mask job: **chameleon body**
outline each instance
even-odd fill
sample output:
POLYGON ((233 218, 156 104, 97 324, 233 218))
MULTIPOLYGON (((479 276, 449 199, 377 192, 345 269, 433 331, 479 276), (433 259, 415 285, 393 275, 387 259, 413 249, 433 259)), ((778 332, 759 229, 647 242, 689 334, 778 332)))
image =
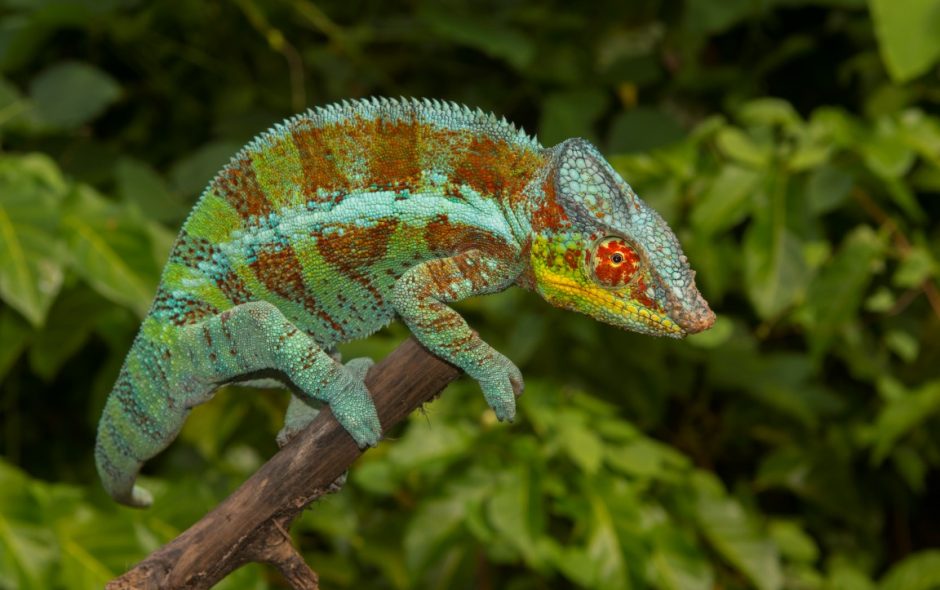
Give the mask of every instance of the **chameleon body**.
POLYGON ((489 404, 501 420, 511 420, 524 382, 514 363, 481 340, 447 304, 474 295, 500 291, 514 284, 537 291, 553 305, 586 313, 606 323, 649 334, 679 337, 709 328, 715 317, 694 285, 694 274, 667 224, 637 196, 588 141, 574 138, 548 149, 512 125, 480 111, 440 101, 369 99, 314 109, 275 126, 245 146, 209 184, 183 226, 165 268, 154 301, 108 399, 99 426, 95 460, 106 489, 119 503, 148 506, 150 494, 133 484, 141 465, 172 442, 192 407, 206 401, 225 383, 272 377, 290 384, 294 394, 282 435, 290 435, 312 419, 316 402, 325 403, 360 446, 375 445, 382 434, 375 409, 362 380, 371 361, 359 358, 343 366, 331 352, 338 343, 365 337, 399 317, 425 347, 477 379, 489 404))

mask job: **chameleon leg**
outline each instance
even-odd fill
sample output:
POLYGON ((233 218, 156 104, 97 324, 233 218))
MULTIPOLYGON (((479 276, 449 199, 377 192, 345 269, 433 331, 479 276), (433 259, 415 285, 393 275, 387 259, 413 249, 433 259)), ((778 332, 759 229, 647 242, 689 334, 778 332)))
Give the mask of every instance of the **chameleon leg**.
MULTIPOLYGON (((333 359, 307 334, 293 325, 275 306, 267 302, 258 301, 243 304, 188 328, 182 339, 190 352, 194 375, 221 385, 243 374, 274 369, 284 374, 295 386, 303 401, 309 403, 324 402, 329 404, 336 418, 361 447, 375 445, 382 433, 374 405, 362 379, 333 359), (209 353, 204 352, 208 343, 209 353)), ((201 404, 204 399, 193 399, 191 405, 201 404)))
MULTIPOLYGON (((318 404, 311 404, 293 394, 285 415, 283 428, 278 432, 277 439, 278 445, 282 447, 316 418, 319 412, 318 404)), ((363 357, 350 360, 343 366, 359 381, 364 381, 366 373, 374 363, 371 359, 363 357)), ((338 353, 329 355, 338 362, 340 359, 338 353)))
POLYGON ((397 312, 418 340, 427 348, 445 360, 459 367, 479 382, 487 401, 500 420, 513 420, 515 413, 515 396, 521 393, 524 386, 521 372, 510 360, 480 339, 461 316, 445 304, 474 295, 497 292, 509 286, 518 274, 518 269, 497 258, 474 249, 446 258, 430 260, 411 268, 402 275, 396 284, 392 300, 397 312))
POLYGON ((277 370, 293 383, 305 401, 328 403, 337 419, 361 447, 376 444, 382 432, 372 400, 361 379, 326 354, 312 338, 291 324, 276 307, 266 302, 251 302, 239 306, 199 323, 185 327, 161 350, 144 338, 138 338, 107 402, 101 420, 95 454, 99 472, 109 494, 121 503, 142 507, 151 504, 150 493, 133 484, 143 462, 159 453, 176 437, 191 408, 210 399, 217 387, 247 374, 277 370))

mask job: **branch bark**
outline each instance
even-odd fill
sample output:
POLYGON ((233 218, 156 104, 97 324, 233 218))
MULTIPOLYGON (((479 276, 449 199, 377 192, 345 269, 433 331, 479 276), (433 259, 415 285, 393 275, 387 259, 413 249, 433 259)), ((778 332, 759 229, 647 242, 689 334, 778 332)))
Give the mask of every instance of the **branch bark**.
MULTIPOLYGON (((281 572, 294 589, 317 589, 317 578, 291 543, 288 531, 291 524, 306 506, 331 490, 331 486, 362 453, 353 440, 337 422, 328 408, 324 408, 313 422, 277 453, 223 502, 178 537, 108 584, 108 590, 145 589, 208 589, 241 565, 251 562, 271 563, 281 572)), ((365 382, 373 397, 384 432, 388 431, 422 404, 431 400, 459 375, 460 371, 429 353, 413 339, 409 339, 369 371, 365 382)))

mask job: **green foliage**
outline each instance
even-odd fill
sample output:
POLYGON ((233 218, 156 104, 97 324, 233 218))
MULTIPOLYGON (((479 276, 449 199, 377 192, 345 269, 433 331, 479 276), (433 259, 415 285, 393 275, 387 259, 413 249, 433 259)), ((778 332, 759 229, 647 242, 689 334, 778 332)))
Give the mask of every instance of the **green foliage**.
MULTIPOLYGON (((163 3, 0 0, 0 502, 0 588, 96 588, 193 523, 271 455, 286 400, 282 393, 234 390, 195 410, 176 444, 147 468, 157 504, 145 513, 117 507, 101 493, 90 458, 96 419, 155 287, 174 234, 206 180, 251 136, 306 105, 368 94, 436 96, 491 109, 537 132, 546 144, 577 134, 595 140, 633 187, 675 227, 719 320, 713 329, 679 343, 624 333, 551 307, 519 290, 460 303, 459 308, 484 337, 522 366, 528 385, 515 425, 499 425, 472 383, 460 382, 361 459, 342 492, 319 502, 294 528, 299 545, 328 587, 775 589, 927 590, 938 586, 937 492, 940 485, 940 285, 940 129, 936 3, 848 0, 601 3, 586 10, 576 3, 414 2, 408 12, 384 3, 309 2, 163 3)), ((345 356, 383 356, 405 335, 396 327, 343 349, 345 356)), ((227 578, 222 588, 280 588, 273 572, 254 566, 227 578)))
POLYGON ((927 71, 940 57, 940 10, 932 0, 907 0, 901 10, 890 0, 869 0, 882 53, 891 76, 898 80, 909 80, 927 71))

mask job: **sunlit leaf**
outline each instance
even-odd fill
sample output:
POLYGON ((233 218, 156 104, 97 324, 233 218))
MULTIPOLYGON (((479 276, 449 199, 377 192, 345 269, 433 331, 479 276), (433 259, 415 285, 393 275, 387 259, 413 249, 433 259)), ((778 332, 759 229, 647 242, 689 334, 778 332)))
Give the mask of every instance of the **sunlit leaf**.
POLYGON ((724 495, 719 484, 701 477, 697 480, 699 492, 696 508, 696 514, 703 533, 710 543, 725 559, 746 576, 754 586, 760 590, 775 590, 783 587, 783 579, 777 549, 773 542, 766 538, 750 515, 746 513, 739 503, 732 498, 724 495))
POLYGON ((737 115, 740 121, 746 125, 779 126, 787 130, 792 130, 801 126, 803 122, 800 116, 791 104, 785 100, 777 98, 761 98, 747 103, 739 109, 737 115))
POLYGON ((770 524, 769 531, 782 556, 790 560, 813 563, 819 556, 819 549, 814 539, 810 536, 796 523, 792 521, 775 521, 770 524))
POLYGON ((590 499, 592 510, 591 532, 586 549, 586 556, 589 561, 595 577, 591 587, 603 590, 617 590, 630 588, 627 565, 624 560, 622 549, 610 510, 599 496, 591 494, 590 499))
POLYGON ((766 146, 760 145, 751 137, 739 128, 729 126, 722 129, 717 135, 715 139, 718 148, 729 158, 738 162, 757 168, 762 168, 770 164, 771 156, 766 146))
POLYGON ((869 0, 872 15, 882 57, 891 76, 898 81, 908 80, 923 73, 940 58, 940 37, 936 34, 940 27, 940 15, 936 8, 936 3, 931 0, 908 0, 900 10, 894 0, 869 0))
POLYGON ((668 523, 672 526, 664 527, 655 535, 655 549, 650 563, 658 587, 667 590, 708 590, 714 587, 714 571, 706 555, 698 545, 672 523, 668 523))
MULTIPOLYGON (((798 237, 789 229, 786 220, 785 188, 774 185, 768 206, 755 210, 754 219, 744 237, 744 263, 748 294, 756 310, 761 317, 770 318, 780 313, 795 301, 805 290, 809 275, 798 237)), ((784 182, 778 179, 777 183, 784 182)))
POLYGON ((763 177, 761 172, 731 164, 722 168, 720 173, 709 186, 707 191, 696 205, 691 218, 694 225, 706 233, 716 233, 732 227, 744 219, 755 205, 755 193, 763 177))
POLYGON ((604 448, 602 441, 584 420, 584 416, 570 411, 562 414, 554 426, 558 431, 561 442, 568 456, 583 470, 589 474, 595 473, 603 460, 604 448))
POLYGON ((880 412, 874 427, 874 447, 872 453, 872 460, 879 464, 887 455, 897 441, 931 416, 940 410, 940 381, 930 381, 900 399, 889 402, 880 412))
POLYGON ((533 489, 531 475, 523 465, 504 473, 496 482, 496 486, 486 504, 488 520, 493 528, 500 536, 513 545, 530 565, 538 568, 542 563, 535 540, 542 532, 536 524, 538 520, 532 516, 540 513, 542 508, 538 503, 538 489, 533 489))
POLYGON ((34 325, 42 325, 45 316, 63 281, 63 253, 58 233, 60 204, 67 189, 66 184, 55 164, 46 156, 35 154, 23 156, 7 156, 0 158, 0 297, 23 315, 34 325))
POLYGON ((73 262, 73 267, 86 282, 102 295, 115 302, 128 306, 142 317, 146 312, 155 293, 159 272, 146 227, 130 218, 125 212, 86 187, 77 187, 70 200, 67 212, 63 219, 63 230, 73 262))
POLYGON ((879 590, 929 590, 940 586, 940 550, 927 550, 912 554, 896 565, 884 575, 879 584, 879 590))
POLYGON ((906 252, 893 278, 893 283, 898 286, 906 288, 919 287, 926 280, 935 275, 940 267, 928 249, 920 245, 915 245, 906 252))

